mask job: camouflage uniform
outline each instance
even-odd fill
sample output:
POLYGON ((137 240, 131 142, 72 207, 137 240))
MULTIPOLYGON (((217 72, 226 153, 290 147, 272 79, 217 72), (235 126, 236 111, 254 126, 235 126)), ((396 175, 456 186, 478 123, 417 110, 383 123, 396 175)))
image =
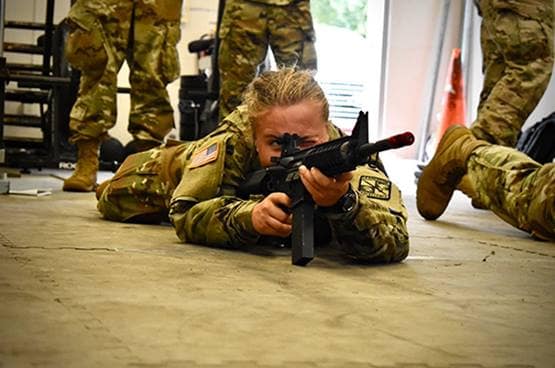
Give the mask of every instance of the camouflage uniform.
POLYGON ((481 25, 481 44, 483 55, 484 82, 478 109, 478 116, 471 128, 473 134, 478 138, 496 144, 514 147, 517 141, 522 126, 541 98, 549 82, 553 67, 553 0, 474 0, 483 18, 481 25))
POLYGON ((117 75, 124 61, 128 61, 130 72, 129 80, 131 88, 131 107, 128 130, 137 139, 161 141, 174 126, 173 112, 165 86, 179 76, 179 62, 177 54, 176 45, 180 37, 180 18, 181 0, 77 0, 70 10, 68 18, 72 28, 67 41, 66 56, 71 65, 82 72, 78 96, 70 114, 71 142, 105 136, 108 130, 113 127, 116 121, 116 109, 117 75))
POLYGON ((543 239, 549 239, 555 241, 555 163, 542 165, 532 160, 526 155, 511 148, 493 145, 488 145, 476 149, 470 157, 467 165, 469 178, 475 187, 477 199, 504 220, 514 226, 543 239))
POLYGON ((258 65, 264 61, 270 45, 278 66, 297 66, 303 69, 317 69, 317 64, 315 46, 315 36, 310 9, 310 0, 227 0, 219 32, 220 41, 219 54, 220 91, 219 98, 220 117, 226 117, 241 101, 241 94, 256 75, 258 65))
MULTIPOLYGON (((181 241, 221 247, 238 248, 254 244, 260 241, 260 235, 254 230, 251 218, 252 210, 261 198, 239 199, 236 195, 236 189, 248 173, 259 168, 258 159, 252 138, 252 132, 245 116, 243 107, 239 107, 221 123, 219 127, 203 139, 171 147, 167 146, 129 156, 102 192, 97 207, 106 219, 118 221, 157 221, 168 215, 181 241)), ((334 243, 348 256, 365 261, 380 262, 402 261, 408 254, 409 244, 406 222, 408 216, 399 190, 376 166, 359 166, 355 172, 352 185, 357 195, 357 208, 353 212, 341 215, 322 215, 327 221, 334 243)), ((341 132, 330 123, 328 129, 331 139, 339 137, 341 132)))

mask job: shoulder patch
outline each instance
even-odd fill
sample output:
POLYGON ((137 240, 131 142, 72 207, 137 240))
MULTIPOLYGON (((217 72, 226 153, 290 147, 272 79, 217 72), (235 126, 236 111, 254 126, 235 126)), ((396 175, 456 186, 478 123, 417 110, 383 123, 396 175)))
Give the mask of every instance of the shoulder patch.
POLYGON ((391 197, 391 182, 383 178, 371 176, 360 176, 359 188, 360 192, 371 198, 383 200, 389 200, 391 197))
POLYGON ((209 145, 199 149, 192 154, 191 160, 187 168, 194 168, 199 167, 212 162, 218 158, 219 148, 219 142, 216 142, 209 145))

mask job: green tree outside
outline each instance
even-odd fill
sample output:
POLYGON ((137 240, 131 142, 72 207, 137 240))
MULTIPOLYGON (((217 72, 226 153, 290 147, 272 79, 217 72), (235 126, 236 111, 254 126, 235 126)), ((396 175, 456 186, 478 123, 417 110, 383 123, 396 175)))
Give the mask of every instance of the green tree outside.
POLYGON ((318 23, 346 28, 357 32, 366 38, 367 8, 367 4, 369 0, 311 0, 311 10, 313 18, 318 23))

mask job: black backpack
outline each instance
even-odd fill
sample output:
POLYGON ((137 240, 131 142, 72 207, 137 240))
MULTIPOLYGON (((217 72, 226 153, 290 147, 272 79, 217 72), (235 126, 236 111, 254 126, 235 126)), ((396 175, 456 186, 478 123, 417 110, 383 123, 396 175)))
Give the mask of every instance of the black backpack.
POLYGON ((516 147, 519 151, 523 152, 541 164, 552 162, 555 157, 555 111, 529 128, 522 132, 517 143, 516 147))

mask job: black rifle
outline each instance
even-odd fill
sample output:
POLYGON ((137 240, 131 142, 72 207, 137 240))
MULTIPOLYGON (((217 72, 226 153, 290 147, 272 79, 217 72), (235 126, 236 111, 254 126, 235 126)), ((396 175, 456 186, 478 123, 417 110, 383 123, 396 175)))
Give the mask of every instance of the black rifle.
POLYGON ((282 192, 287 194, 292 200, 293 223, 291 240, 293 265, 304 266, 314 258, 314 203, 310 195, 301 182, 297 169, 303 164, 308 168, 315 167, 328 177, 332 177, 342 173, 352 171, 359 165, 368 163, 372 154, 409 145, 414 142, 414 136, 408 132, 372 143, 368 143, 368 114, 361 111, 359 115, 351 136, 346 136, 302 150, 297 147, 299 138, 296 134, 285 133, 280 140, 282 147, 281 156, 271 158, 275 165, 253 172, 240 187, 238 191, 239 196, 246 197, 251 194, 260 194, 267 195, 274 192, 282 192))

